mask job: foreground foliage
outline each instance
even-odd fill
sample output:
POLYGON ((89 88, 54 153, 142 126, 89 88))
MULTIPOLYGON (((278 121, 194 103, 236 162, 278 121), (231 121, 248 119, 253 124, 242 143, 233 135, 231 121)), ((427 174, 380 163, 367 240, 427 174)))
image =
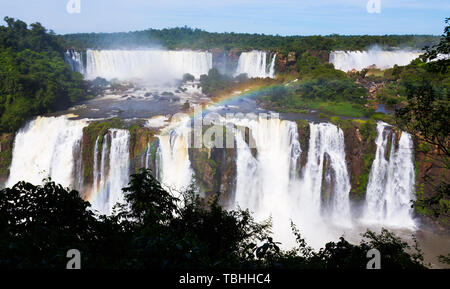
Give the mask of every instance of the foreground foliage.
POLYGON ((366 253, 371 248, 377 248, 381 253, 381 268, 424 268, 421 253, 411 254, 407 244, 385 229, 379 234, 368 231, 359 245, 354 245, 341 238, 339 242, 330 242, 317 253, 308 246, 296 227, 292 225, 298 246, 290 251, 283 251, 270 236, 270 220, 261 223, 255 222, 248 210, 225 211, 215 201, 207 203, 192 192, 185 193, 177 197, 163 189, 149 170, 143 170, 132 176, 128 187, 124 188, 126 203, 117 207, 113 216, 98 216, 89 209, 89 203, 82 200, 77 191, 69 191, 50 181, 39 187, 22 181, 13 187, 0 190, 0 268, 65 268, 67 250, 75 248, 81 251, 82 268, 131 268, 135 269, 158 268, 303 268, 349 269, 365 268, 367 261, 366 253))

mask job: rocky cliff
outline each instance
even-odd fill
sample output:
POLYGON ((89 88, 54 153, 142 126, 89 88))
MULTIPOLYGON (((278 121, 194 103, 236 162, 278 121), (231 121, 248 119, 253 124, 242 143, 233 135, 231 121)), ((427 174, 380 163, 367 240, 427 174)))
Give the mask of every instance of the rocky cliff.
POLYGON ((9 173, 9 167, 11 163, 12 157, 12 153, 14 138, 14 134, 8 133, 0 135, 0 189, 2 186, 6 181, 8 177, 9 173))

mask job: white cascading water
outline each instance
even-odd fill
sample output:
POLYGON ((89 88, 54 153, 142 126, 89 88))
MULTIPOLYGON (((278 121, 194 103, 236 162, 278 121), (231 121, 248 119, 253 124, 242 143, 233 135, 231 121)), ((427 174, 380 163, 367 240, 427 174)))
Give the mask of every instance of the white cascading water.
POLYGON ((181 51, 151 50, 92 50, 88 49, 86 52, 87 57, 86 62, 86 79, 92 79, 99 77, 110 79, 116 78, 123 80, 136 78, 146 81, 165 81, 175 79, 181 79, 185 73, 189 73, 198 78, 203 74, 207 74, 212 67, 212 55, 210 52, 196 51, 189 51, 185 50, 181 51))
POLYGON ((347 72, 353 70, 361 71, 363 69, 373 65, 380 69, 386 69, 391 68, 395 65, 404 66, 409 64, 413 60, 420 56, 423 53, 404 50, 386 51, 377 49, 373 49, 366 51, 331 51, 329 62, 333 64, 336 69, 347 72))
POLYGON ((150 163, 152 155, 151 152, 151 144, 149 143, 148 142, 146 151, 145 156, 144 163, 143 167, 146 169, 149 169, 150 167, 150 163))
POLYGON ((191 163, 189 158, 188 147, 189 149, 190 118, 186 117, 179 121, 172 122, 168 127, 164 128, 158 136, 159 144, 157 151, 158 156, 157 169, 158 170, 157 175, 159 180, 164 187, 172 191, 180 192, 189 188, 192 182, 193 172, 191 168, 191 163))
MULTIPOLYGON (((275 239, 283 243, 283 247, 288 248, 294 244, 289 221, 293 220, 309 243, 316 248, 341 235, 342 231, 330 230, 330 223, 344 229, 352 225, 349 198, 350 184, 345 157, 344 135, 341 129, 329 123, 309 123, 310 136, 307 160, 303 168, 297 167, 301 153, 296 122, 270 118, 248 119, 229 120, 233 125, 250 128, 251 141, 247 143, 241 130, 233 129, 236 143, 236 174, 235 205, 254 211, 257 221, 272 217, 275 239), (255 152, 248 146, 254 144, 255 152), (327 199, 322 198, 325 191, 327 199)), ((82 174, 77 162, 81 155, 81 142, 84 128, 88 123, 84 120, 69 120, 67 116, 55 117, 40 117, 30 122, 17 133, 14 144, 10 175, 6 185, 11 186, 22 179, 39 185, 48 176, 65 186, 73 187, 76 182, 82 183, 75 174, 82 174)), ((361 223, 415 229, 410 201, 414 198, 415 175, 413 157, 413 142, 411 136, 403 131, 399 139, 387 124, 379 122, 377 126, 376 155, 370 172, 365 205, 361 219, 361 223), (391 139, 392 143, 387 159, 388 144, 391 139)), ((94 146, 93 185, 89 198, 93 208, 103 214, 111 214, 113 206, 118 202, 123 202, 122 188, 129 182, 129 131, 111 128, 102 138, 98 137, 94 146)), ((156 161, 156 173, 163 186, 173 191, 182 191, 188 188, 194 180, 188 150, 191 118, 186 117, 178 121, 173 121, 160 132, 156 161)), ((149 167, 151 146, 148 144, 144 166, 149 167)))
POLYGON ((274 54, 271 61, 269 65, 267 65, 267 52, 254 50, 249 52, 242 52, 239 58, 237 67, 236 71, 234 75, 245 74, 250 78, 264 78, 268 77, 273 78, 275 73, 275 64, 276 54, 274 54))
POLYGON ((388 124, 381 122, 377 122, 377 137, 376 142, 377 148, 375 158, 373 162, 369 178, 366 194, 366 205, 362 221, 371 224, 379 224, 394 227, 404 227, 414 229, 415 225, 412 215, 411 200, 414 200, 414 193, 415 175, 413 157, 413 142, 411 136, 407 132, 402 132, 397 144, 397 137, 395 133, 389 134, 390 129, 388 124), (391 136, 391 146, 389 154, 389 159, 386 159, 390 134, 391 136))
POLYGON ((81 156, 75 155, 80 151, 83 129, 88 123, 83 120, 70 120, 65 116, 58 117, 38 117, 30 122, 19 130, 15 138, 10 169, 10 174, 6 184, 7 187, 11 187, 19 181, 27 181, 34 184, 41 184, 43 179, 49 177, 54 181, 66 187, 74 188, 77 179, 75 167, 76 161, 81 156))
POLYGON ((235 205, 243 208, 247 208, 254 213, 257 220, 261 220, 272 217, 274 235, 282 239, 283 245, 293 244, 294 242, 289 220, 298 214, 296 204, 292 202, 290 194, 294 181, 292 177, 297 172, 297 161, 301 153, 296 123, 272 118, 260 118, 256 120, 240 120, 233 123, 239 126, 249 127, 257 152, 256 159, 252 154, 248 144, 244 141, 244 137, 241 131, 236 130, 235 136, 237 151, 237 173, 235 197, 235 205))
POLYGON ((84 75, 85 71, 81 55, 79 52, 72 50, 67 50, 65 53, 65 61, 70 65, 72 70, 80 73, 84 75))
POLYGON ((93 209, 102 214, 110 215, 115 204, 124 202, 122 189, 128 184, 130 171, 129 166, 129 141, 130 135, 127 130, 119 129, 109 129, 108 133, 103 138, 102 150, 99 164, 98 161, 98 139, 96 140, 94 152, 94 170, 93 187, 92 192, 89 198, 93 209))
POLYGON ((310 136, 307 162, 303 170, 300 186, 302 192, 299 196, 299 202, 303 204, 308 204, 310 215, 318 217, 322 214, 322 209, 335 225, 350 226, 351 222, 349 194, 351 188, 349 175, 345 158, 345 147, 343 131, 335 125, 328 123, 309 123, 310 136), (328 181, 331 188, 331 193, 329 205, 325 208, 322 207, 322 192, 324 179, 328 181), (324 168, 326 154, 329 159, 329 168, 324 168), (324 171, 327 173, 324 178, 324 171))

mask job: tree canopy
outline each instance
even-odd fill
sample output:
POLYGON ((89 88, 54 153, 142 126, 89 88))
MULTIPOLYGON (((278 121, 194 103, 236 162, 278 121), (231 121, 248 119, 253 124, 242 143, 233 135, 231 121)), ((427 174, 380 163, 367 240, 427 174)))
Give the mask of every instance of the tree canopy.
POLYGON ((97 48, 97 49, 154 46, 162 46, 168 49, 220 49, 229 50, 233 49, 244 50, 250 50, 255 49, 276 51, 284 53, 294 51, 300 54, 308 50, 362 50, 374 45, 389 47, 411 47, 420 49, 425 46, 435 44, 437 40, 436 36, 426 35, 395 35, 373 36, 366 35, 354 36, 339 35, 335 34, 326 36, 287 36, 243 33, 214 33, 185 26, 168 29, 149 29, 141 31, 114 33, 82 33, 62 35, 67 47, 76 49, 97 48))
POLYGON ((64 51, 59 39, 53 33, 48 31, 39 23, 31 24, 29 28, 24 22, 5 17, 6 26, 0 26, 0 132, 11 132, 17 130, 31 117, 64 108, 70 104, 85 99, 85 89, 82 75, 76 72, 71 71, 70 66, 64 62, 64 51))
POLYGON ((0 190, 0 268, 65 268, 67 250, 75 248, 80 251, 82 268, 127 268, 131 269, 168 268, 215 269, 226 268, 285 268, 360 269, 365 268, 368 260, 366 256, 368 249, 375 248, 380 251, 382 268, 425 268, 420 250, 411 252, 408 244, 386 230, 378 234, 368 231, 359 245, 351 244, 343 238, 336 242, 330 242, 317 252, 311 249, 292 223, 292 228, 297 240, 297 247, 289 251, 281 250, 278 242, 271 237, 271 219, 260 223, 255 221, 248 210, 225 210, 218 205, 217 199, 207 202, 192 191, 183 192, 179 198, 164 190, 149 170, 142 169, 139 173, 132 175, 128 187, 124 188, 126 203, 118 206, 112 216, 101 216, 91 210, 88 202, 82 200, 77 191, 71 191, 48 180, 41 186, 20 182, 11 188, 0 190))

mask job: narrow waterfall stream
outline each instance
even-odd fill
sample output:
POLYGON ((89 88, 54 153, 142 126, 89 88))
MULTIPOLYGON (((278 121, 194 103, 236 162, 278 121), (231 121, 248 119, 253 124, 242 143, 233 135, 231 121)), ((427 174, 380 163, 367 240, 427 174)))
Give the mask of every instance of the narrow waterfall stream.
POLYGON ((397 134, 393 132, 388 124, 381 122, 377 123, 377 137, 376 141, 377 147, 376 155, 372 165, 367 188, 366 199, 366 205, 364 213, 363 222, 372 223, 400 227, 406 227, 415 228, 415 223, 412 217, 412 213, 411 202, 414 198, 414 193, 415 175, 413 157, 413 142, 411 137, 407 132, 402 132, 400 137, 397 141, 397 134), (390 140, 390 150, 388 145, 390 140))
POLYGON ((102 149, 100 163, 98 163, 98 139, 97 139, 94 152, 94 176, 93 189, 90 197, 90 201, 93 209, 99 211, 99 213, 108 215, 111 214, 113 207, 116 203, 123 203, 124 200, 122 190, 128 183, 130 171, 129 170, 129 140, 130 136, 128 130, 118 129, 110 129, 103 139, 102 149))

